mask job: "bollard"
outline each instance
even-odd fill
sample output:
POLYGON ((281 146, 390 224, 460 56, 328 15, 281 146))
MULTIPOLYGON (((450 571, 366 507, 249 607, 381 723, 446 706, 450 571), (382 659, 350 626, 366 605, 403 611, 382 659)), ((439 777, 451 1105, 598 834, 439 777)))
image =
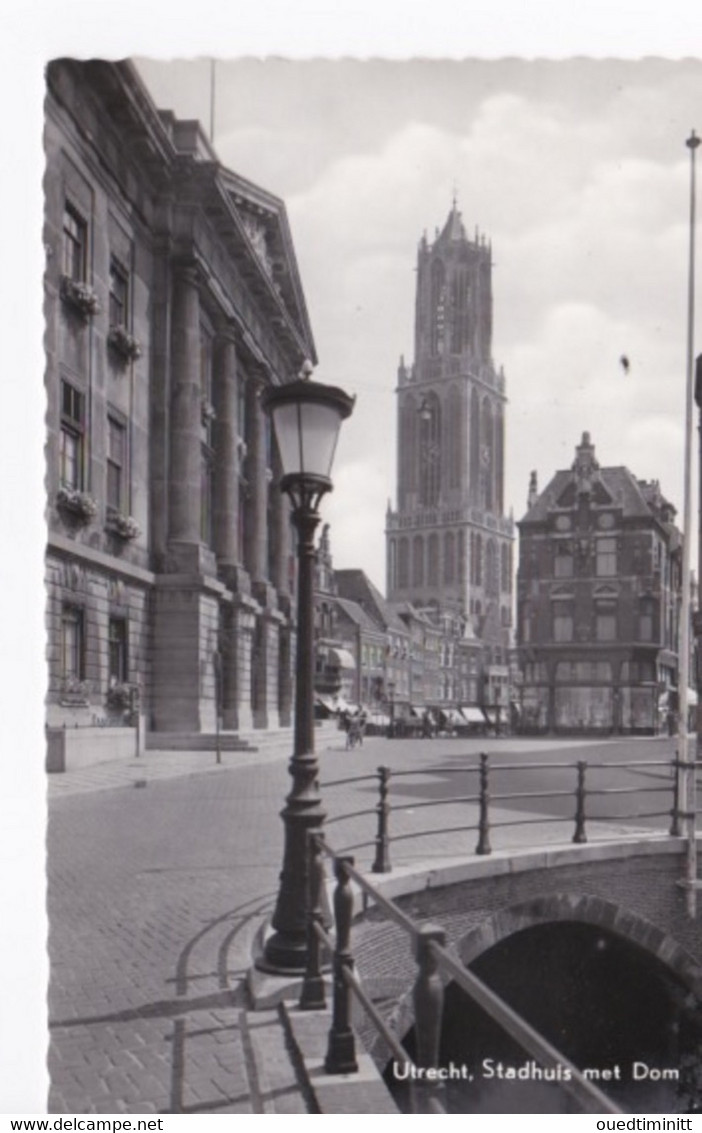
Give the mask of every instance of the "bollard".
POLYGON ((336 943, 333 961, 333 998, 332 1019, 325 1062, 325 1072, 335 1074, 358 1072, 358 1067, 355 1054, 355 1039, 351 1026, 351 990, 344 978, 344 970, 353 970, 353 960, 350 949, 350 934, 353 911, 353 895, 350 882, 345 866, 354 864, 353 857, 337 857, 335 861, 335 874, 337 882, 334 893, 334 912, 336 927, 336 943))
POLYGON ((480 753, 479 790, 479 837, 475 853, 479 855, 489 855, 491 851, 489 835, 489 761, 487 753, 480 753))
POLYGON ((670 830, 670 835, 678 837, 682 835, 681 815, 680 806, 680 774, 682 769, 682 765, 678 757, 677 750, 675 756, 672 762, 673 772, 673 808, 671 814, 672 819, 670 830))
POLYGON ((378 819, 376 842, 376 854, 372 869, 373 873, 383 873, 391 871, 389 853, 388 820, 390 806, 387 801, 391 771, 388 767, 380 766, 378 770, 379 784, 379 801, 376 808, 378 819))
POLYGON ((315 927, 323 925, 324 919, 321 902, 321 896, 324 874, 322 853, 320 843, 323 835, 311 831, 308 835, 308 914, 307 937, 307 965, 303 981, 299 1006, 303 1010, 315 1010, 324 1009, 326 1005, 322 963, 323 946, 315 927))
POLYGON ((585 785, 585 779, 587 764, 585 761, 578 761, 577 766, 576 804, 575 823, 575 830, 572 841, 575 843, 587 843, 587 838, 585 828, 585 798, 586 794, 585 785))
MULTIPOLYGON (((416 1046, 416 1065, 423 1069, 436 1069, 440 1064, 440 1046, 444 999, 444 987, 438 968, 438 963, 431 947, 432 942, 444 947, 446 936, 444 929, 431 925, 424 925, 419 928, 415 940, 415 957, 418 967, 413 993, 416 1046)), ((443 1086, 438 1080, 430 1078, 420 1078, 415 1083, 414 1098, 416 1109, 419 1113, 436 1112, 431 1107, 432 1101, 437 1100, 443 1092, 443 1086)))

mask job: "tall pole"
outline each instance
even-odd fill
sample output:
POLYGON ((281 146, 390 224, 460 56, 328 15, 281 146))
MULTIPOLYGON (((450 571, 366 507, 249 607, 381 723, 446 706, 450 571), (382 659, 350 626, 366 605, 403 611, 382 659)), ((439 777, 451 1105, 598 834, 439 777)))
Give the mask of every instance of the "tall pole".
POLYGON ((688 738, 688 701, 691 613, 690 604, 691 514, 691 473, 693 410, 694 297, 695 285, 695 152, 700 143, 693 130, 685 143, 690 151, 690 202, 686 382, 683 543, 679 679, 679 759, 683 765, 685 789, 683 793, 687 844, 686 883, 686 903, 688 915, 694 917, 696 912, 697 857, 696 852, 696 788, 695 747, 691 759, 688 738))
POLYGON ((211 58, 210 63, 210 141, 213 146, 214 144, 215 105, 215 76, 216 60, 211 58))
POLYGON ((264 960, 258 964, 263 970, 295 974, 305 972, 307 953, 307 896, 309 859, 308 832, 321 829, 325 818, 318 786, 318 764, 314 749, 314 620, 313 616, 315 551, 314 532, 320 520, 319 513, 303 492, 292 513, 292 520, 298 535, 298 576, 296 686, 294 737, 294 750, 288 769, 294 783, 281 814, 284 824, 284 848, 280 890, 271 924, 275 932, 266 942, 264 960))

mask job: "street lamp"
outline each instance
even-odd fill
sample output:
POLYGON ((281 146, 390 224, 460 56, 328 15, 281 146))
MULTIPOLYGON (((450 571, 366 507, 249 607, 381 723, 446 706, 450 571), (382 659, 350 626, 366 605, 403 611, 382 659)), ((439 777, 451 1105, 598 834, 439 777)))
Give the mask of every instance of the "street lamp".
POLYGON ((388 737, 393 739, 395 734, 394 727, 395 705, 394 695, 395 697, 395 682, 392 680, 388 680, 387 685, 389 704, 389 722, 388 737))
POLYGON ((271 924, 275 931, 266 942, 260 968, 280 974, 300 974, 306 968, 307 940, 308 831, 321 829, 325 817, 318 788, 318 765, 314 751, 314 624, 313 620, 314 532, 320 520, 318 506, 322 496, 333 488, 330 473, 341 423, 353 411, 354 399, 340 389, 315 382, 302 375, 310 367, 307 363, 299 380, 264 390, 261 399, 262 407, 272 418, 283 470, 280 486, 292 502, 292 521, 297 530, 298 586, 297 613, 296 692, 293 754, 288 769, 294 783, 281 814, 284 825, 284 854, 277 902, 271 924))

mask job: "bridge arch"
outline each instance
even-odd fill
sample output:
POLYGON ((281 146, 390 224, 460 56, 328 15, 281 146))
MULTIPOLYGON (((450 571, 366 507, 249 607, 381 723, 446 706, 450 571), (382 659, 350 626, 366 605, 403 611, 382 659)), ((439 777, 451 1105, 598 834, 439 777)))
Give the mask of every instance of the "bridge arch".
MULTIPOLYGON (((693 1010, 702 1000, 702 965, 671 936, 641 915, 595 895, 554 892, 505 907, 487 915, 475 926, 455 941, 454 950, 466 966, 509 938, 529 929, 560 924, 579 924, 601 929, 606 933, 623 941, 658 961, 683 987, 681 998, 693 1010)), ((406 1035, 414 1027, 413 987, 410 983, 402 992, 392 1013, 391 1024, 398 1036, 406 1035)), ((374 1039, 370 1048, 380 1064, 388 1054, 383 1039, 374 1039)))
POLYGON ((485 918, 458 941, 456 947, 463 964, 468 965, 480 955, 508 937, 527 928, 557 922, 578 922, 601 928, 640 948, 663 963, 694 995, 702 998, 702 966, 676 941, 664 931, 642 916, 596 895, 554 892, 499 910, 485 918))

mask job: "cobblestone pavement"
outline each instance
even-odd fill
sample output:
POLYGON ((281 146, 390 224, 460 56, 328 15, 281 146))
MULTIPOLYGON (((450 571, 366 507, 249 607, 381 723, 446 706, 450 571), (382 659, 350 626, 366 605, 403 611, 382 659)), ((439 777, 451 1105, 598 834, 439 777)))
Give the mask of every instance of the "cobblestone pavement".
MULTIPOLYGON (((111 764, 50 777, 47 843, 50 979, 49 1113, 123 1112, 306 1113, 277 1011, 249 1011, 243 983, 255 931, 272 906, 282 854, 281 805, 290 783, 283 754, 268 752, 264 758, 232 752, 219 767, 205 755, 148 755, 139 766, 111 764)), ((373 773, 380 763, 425 771, 419 782, 432 782, 431 766, 487 745, 441 740, 431 745, 374 738, 350 754, 339 743, 320 753, 321 781, 373 773)), ((458 835, 447 828, 476 817, 475 807, 456 802, 435 822, 443 831, 427 839, 399 841, 393 848, 393 865, 474 851, 475 834, 458 835)), ((376 819, 370 815, 329 825, 328 839, 336 848, 356 841, 371 842, 358 855, 359 865, 371 864, 376 819)), ((332 787, 323 794, 330 817, 376 805, 375 782, 332 787)), ((393 817, 398 832, 410 829, 418 796, 398 779, 393 817)), ((547 842, 568 839, 571 824, 556 822, 530 836, 547 842)), ((543 742, 500 741, 500 750, 529 754, 544 748, 543 742)), ((504 831, 505 845, 518 845, 525 836, 512 827, 504 831)))

